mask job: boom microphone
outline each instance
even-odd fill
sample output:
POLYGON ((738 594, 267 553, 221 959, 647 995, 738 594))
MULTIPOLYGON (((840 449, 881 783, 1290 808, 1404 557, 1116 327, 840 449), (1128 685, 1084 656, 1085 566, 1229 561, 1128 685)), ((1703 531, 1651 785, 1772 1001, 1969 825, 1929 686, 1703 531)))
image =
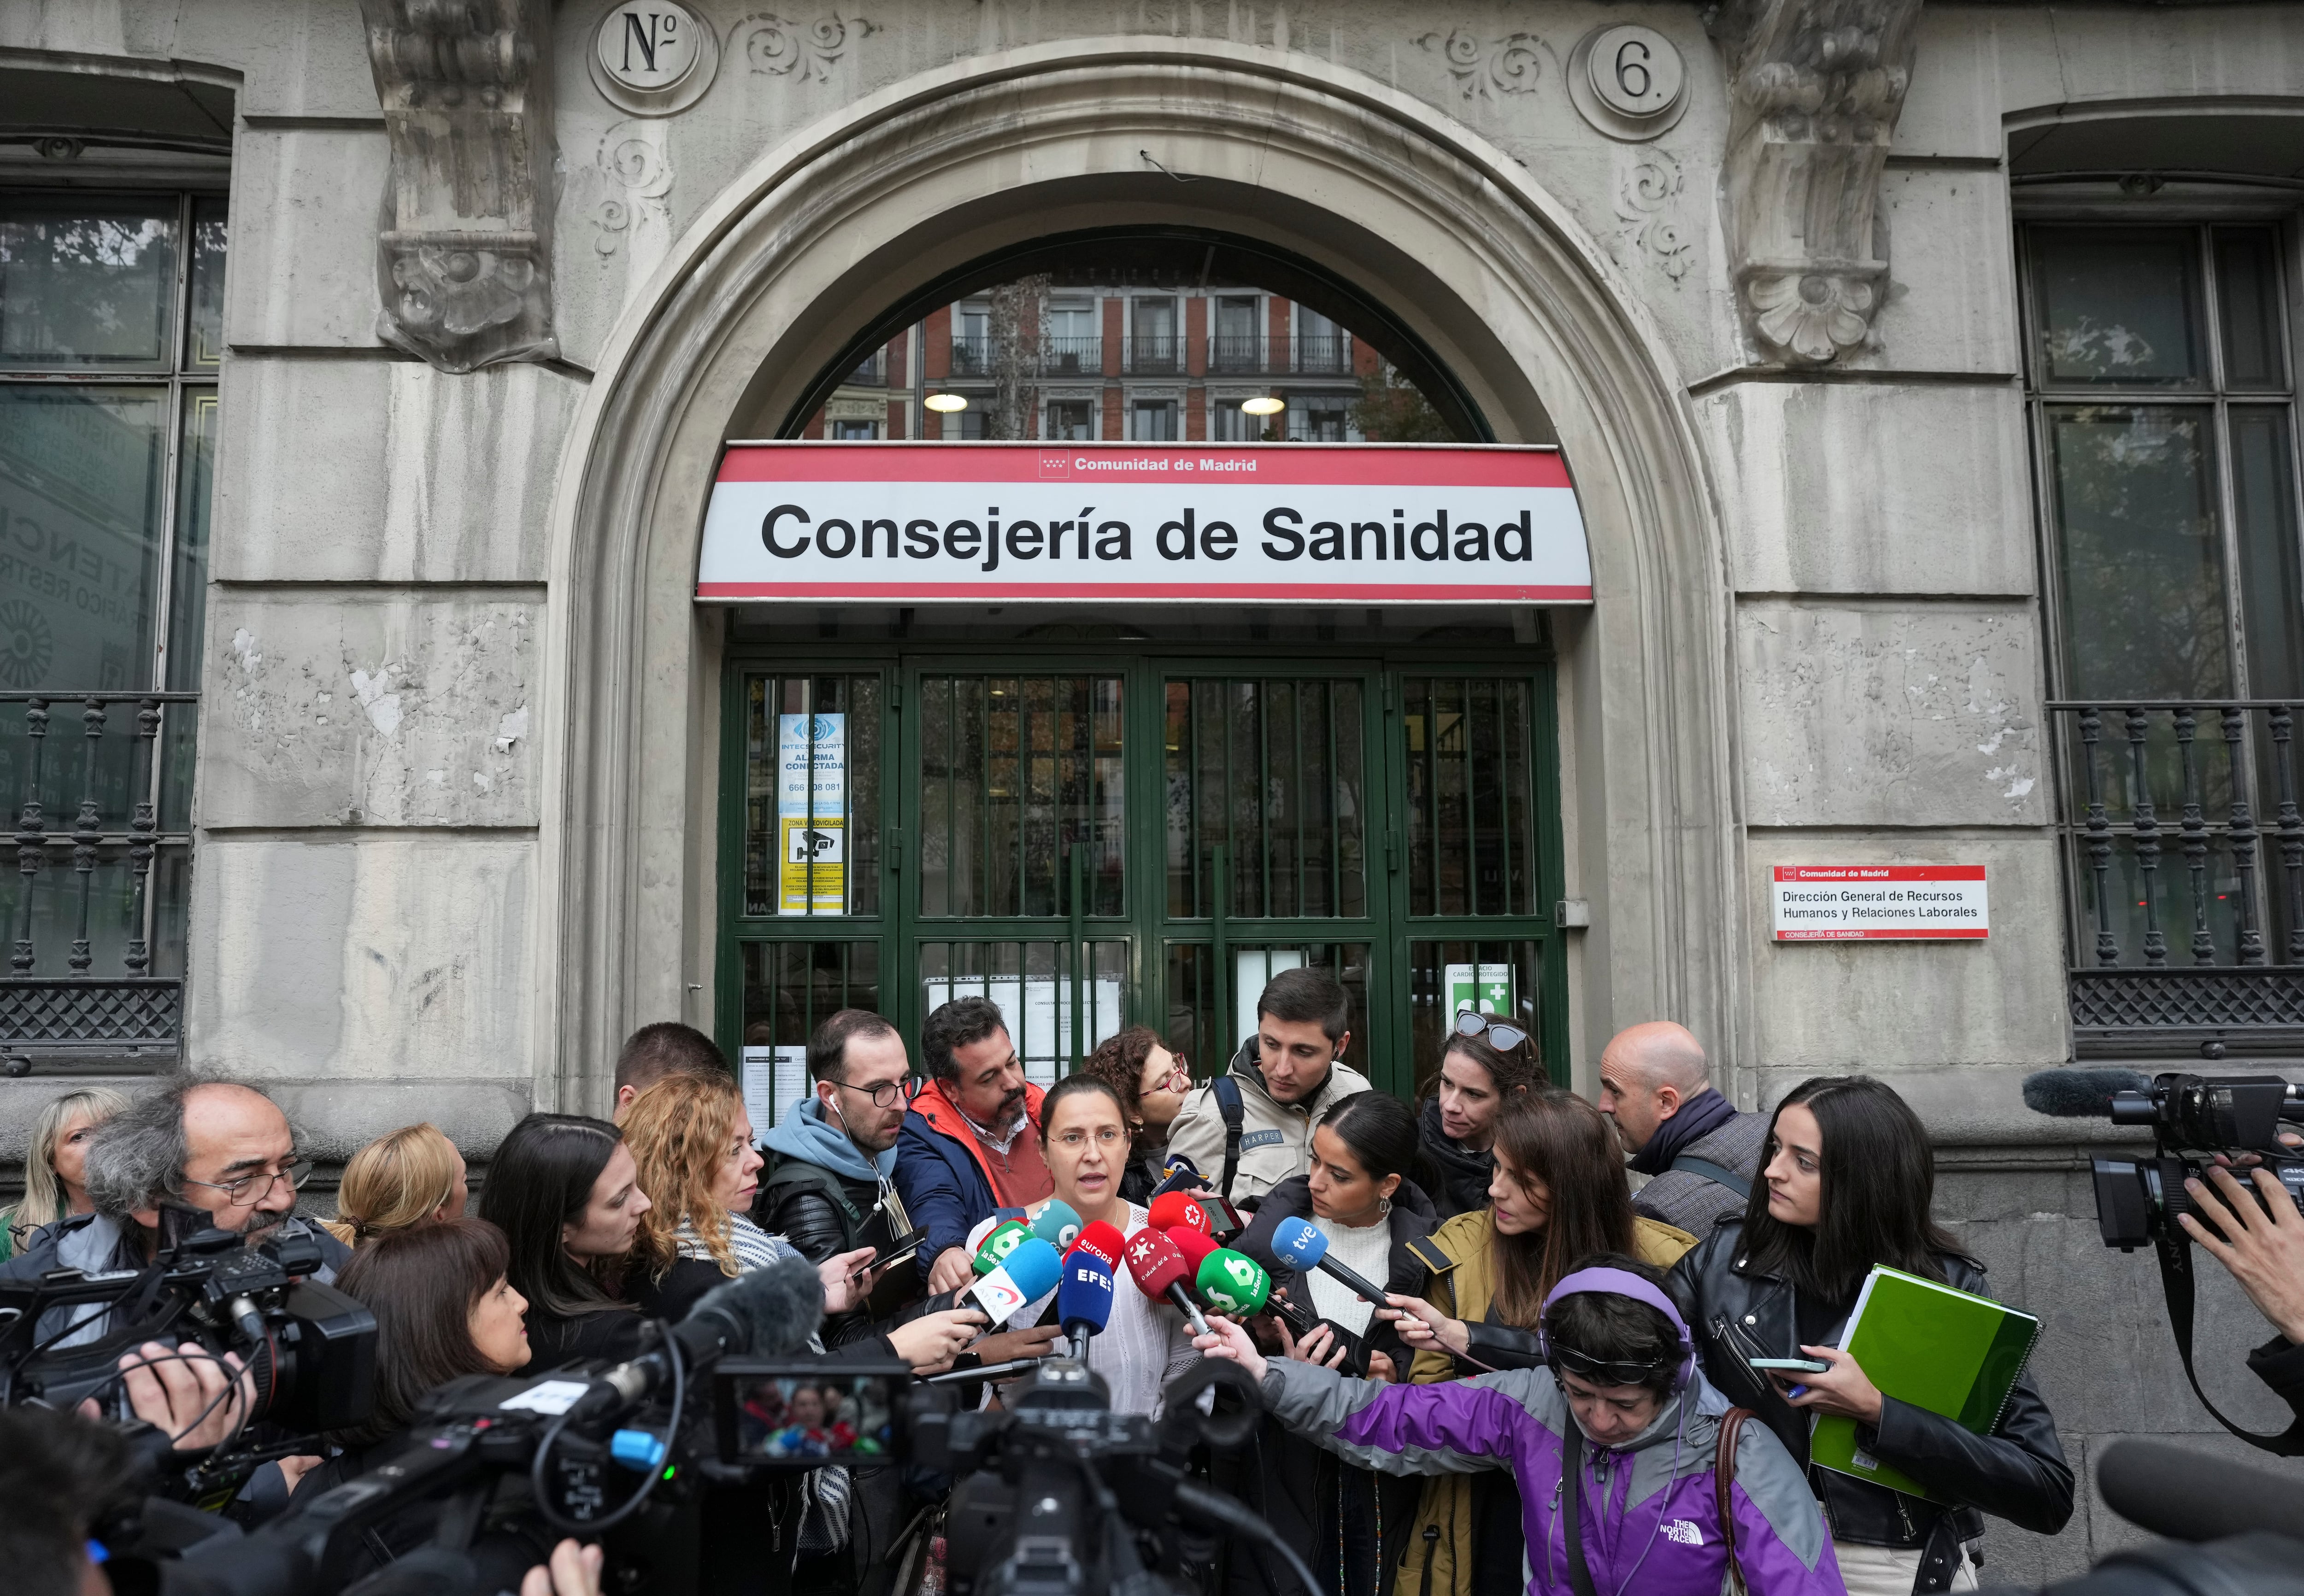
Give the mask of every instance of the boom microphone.
POLYGON ((667 1343, 610 1370, 599 1378, 628 1405, 644 1399, 671 1382, 673 1348, 690 1378, 725 1355, 786 1356, 802 1351, 822 1322, 823 1286, 816 1267, 799 1256, 787 1257, 715 1287, 699 1300, 687 1316, 666 1333, 667 1343))
POLYGON ((1128 1237, 1125 1249, 1127 1265, 1137 1287, 1148 1298, 1165 1298, 1182 1310, 1198 1335, 1209 1334, 1206 1320, 1185 1283, 1189 1272, 1183 1254, 1166 1235, 1148 1226, 1128 1237))
POLYGON ((1378 1307, 1385 1305, 1388 1297, 1383 1287, 1373 1284, 1350 1268, 1327 1256, 1330 1242, 1317 1228, 1300 1219, 1283 1220, 1274 1230, 1272 1246, 1273 1254, 1300 1272, 1317 1268, 1351 1288, 1360 1296, 1378 1307))
POLYGON ((2037 1071, 2027 1076, 2022 1082, 2022 1099, 2028 1110, 2054 1117, 2110 1119, 2113 1095, 2121 1092, 2149 1092, 2153 1084, 2149 1077, 2130 1069, 2103 1068, 2060 1068, 2037 1071))
POLYGON ((2221 1460, 2160 1441, 2126 1438, 2107 1446, 2098 1465, 2097 1483, 2106 1503, 2121 1516, 2155 1534, 2190 1542, 2201 1542, 2294 1523, 2304 1495, 2294 1480, 2221 1460))

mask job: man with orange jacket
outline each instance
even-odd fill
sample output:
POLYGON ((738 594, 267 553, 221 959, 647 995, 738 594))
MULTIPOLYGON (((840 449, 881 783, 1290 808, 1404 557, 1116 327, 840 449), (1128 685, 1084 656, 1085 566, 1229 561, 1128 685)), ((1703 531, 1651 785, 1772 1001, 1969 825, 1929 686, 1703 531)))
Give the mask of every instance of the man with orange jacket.
POLYGON ((1022 1208, 1051 1195, 1053 1186, 1038 1135, 1041 1088, 1029 1084, 1000 1009, 986 996, 965 996, 948 1001, 930 1014, 922 1030, 921 1049, 931 1079, 912 1102, 900 1130, 893 1178, 912 1224, 928 1234, 919 1257, 929 1294, 961 1288, 973 1278, 965 1237, 996 1208, 1022 1208))

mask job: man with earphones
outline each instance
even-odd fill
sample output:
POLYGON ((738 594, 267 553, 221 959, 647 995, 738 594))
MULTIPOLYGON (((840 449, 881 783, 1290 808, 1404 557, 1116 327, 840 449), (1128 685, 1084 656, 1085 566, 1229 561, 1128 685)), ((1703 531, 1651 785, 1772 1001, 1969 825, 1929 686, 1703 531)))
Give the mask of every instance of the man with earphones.
POLYGON ((1263 1357, 1240 1326, 1220 1320, 1197 1343, 1208 1355, 1232 1358, 1260 1381, 1268 1413, 1287 1428, 1360 1465, 1404 1476, 1504 1469, 1518 1484, 1525 1542, 1520 1587, 1532 1596, 1718 1596, 1732 1570, 1749 1596, 1842 1596, 1844 1588, 1821 1508, 1799 1467, 1765 1423, 1745 1423, 1698 1369, 1690 1336, 1657 1271, 1625 1256, 1589 1256, 1546 1294, 1541 1317, 1543 1364, 1442 1384, 1406 1385, 1353 1379, 1317 1364, 1263 1357))

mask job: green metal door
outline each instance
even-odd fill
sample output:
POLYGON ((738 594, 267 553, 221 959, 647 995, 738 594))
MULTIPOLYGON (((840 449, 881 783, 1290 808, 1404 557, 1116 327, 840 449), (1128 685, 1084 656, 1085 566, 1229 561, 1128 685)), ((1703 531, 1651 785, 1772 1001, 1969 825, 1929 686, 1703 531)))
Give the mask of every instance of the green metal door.
POLYGON ((1305 663, 1146 646, 1100 652, 1016 645, 929 650, 765 647, 738 653, 727 669, 719 1033, 780 1114, 801 1086, 805 1037, 821 1018, 846 1004, 878 1009, 914 1039, 928 1011, 952 996, 979 992, 1002 1005, 1031 1077, 1049 1082, 1126 1024, 1154 1025, 1204 1077, 1220 1068, 1253 1026, 1253 999, 1271 973, 1307 962, 1333 969, 1351 1000, 1351 1062, 1391 1091, 1414 1092, 1436 1071, 1450 1016, 1467 1001, 1519 1015, 1536 1034, 1554 1078, 1565 1079, 1564 960, 1553 916, 1561 882, 1557 765, 1548 658, 1498 671, 1427 648, 1305 663))

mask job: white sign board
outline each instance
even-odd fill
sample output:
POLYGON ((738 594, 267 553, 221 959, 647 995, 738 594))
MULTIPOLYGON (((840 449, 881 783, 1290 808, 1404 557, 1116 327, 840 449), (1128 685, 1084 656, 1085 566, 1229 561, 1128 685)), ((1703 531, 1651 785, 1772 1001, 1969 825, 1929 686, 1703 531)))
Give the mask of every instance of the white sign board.
POLYGON ((845 911, 846 718, 844 714, 780 714, 778 756, 778 834, 780 849, 780 912, 786 915, 837 914, 845 911))
POLYGON ((806 1049, 804 1045, 745 1045, 741 1051, 741 1081, 746 1109, 757 1140, 780 1121, 782 1115, 809 1092, 806 1074, 806 1049))
POLYGON ((897 443, 778 443, 729 445, 707 509, 696 589, 699 600, 1122 600, 1135 602, 1588 604, 1592 582, 1580 514, 1560 453, 1549 448, 1368 444, 1257 446, 897 443))
POLYGON ((1775 941, 1909 940, 1977 940, 1989 935, 1985 866, 1783 866, 1774 867, 1772 887, 1775 941))
MULTIPOLYGON (((1072 984, 1070 980, 1037 977, 1023 980, 1012 975, 983 977, 929 977, 924 982, 927 1013, 960 996, 988 996, 1001 1012, 1029 1083, 1046 1087, 1055 1083, 1059 1065, 1072 1057, 1072 984)), ((1083 1001, 1089 1009, 1088 1034, 1079 1051, 1082 1057, 1123 1028, 1120 982, 1107 978, 1082 982, 1083 1001)))
POLYGON ((1303 967, 1307 959, 1300 949, 1242 949, 1234 950, 1233 993, 1235 1008, 1235 1034, 1243 1042, 1259 1033, 1257 1006, 1266 984, 1281 972, 1303 967))
POLYGON ((1452 1025, 1453 1016, 1469 1009, 1483 1013, 1509 1018, 1514 1017, 1513 975, 1509 963, 1445 964, 1443 973, 1452 1025))

